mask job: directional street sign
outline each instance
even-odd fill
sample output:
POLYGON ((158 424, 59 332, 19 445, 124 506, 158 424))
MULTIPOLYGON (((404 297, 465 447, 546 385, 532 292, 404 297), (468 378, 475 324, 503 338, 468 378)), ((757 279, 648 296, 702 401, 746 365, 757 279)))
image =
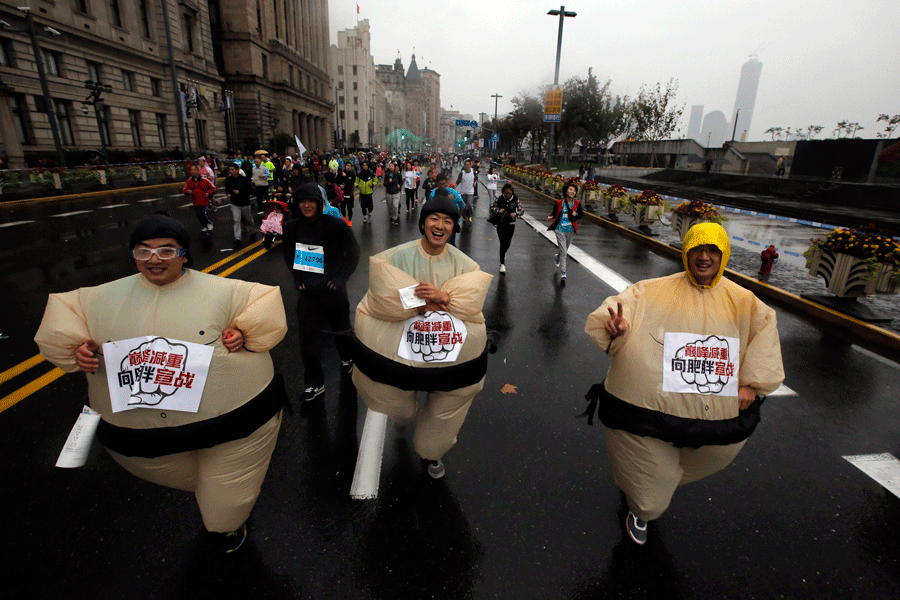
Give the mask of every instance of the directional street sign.
POLYGON ((561 114, 549 114, 545 113, 543 116, 543 122, 561 123, 561 114))
POLYGON ((478 126, 477 121, 471 120, 456 120, 454 124, 458 127, 468 127, 477 128, 478 126))
POLYGON ((495 133, 491 136, 491 141, 497 142, 500 139, 499 134, 495 133))
POLYGON ((545 114, 560 114, 562 105, 562 92, 558 87, 554 90, 546 92, 545 97, 545 114))

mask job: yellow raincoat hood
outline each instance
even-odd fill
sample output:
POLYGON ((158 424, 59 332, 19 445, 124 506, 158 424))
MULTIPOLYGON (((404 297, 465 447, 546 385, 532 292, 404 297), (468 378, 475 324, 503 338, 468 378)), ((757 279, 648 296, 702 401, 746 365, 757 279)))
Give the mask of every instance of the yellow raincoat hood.
POLYGON ((728 234, 721 225, 714 223, 698 223, 690 228, 684 239, 682 249, 683 265, 690 282, 699 288, 713 288, 718 284, 723 274, 730 256, 730 246, 728 234), (691 273, 688 263, 688 252, 692 249, 704 245, 713 245, 723 252, 718 272, 711 284, 707 286, 699 285, 691 273))

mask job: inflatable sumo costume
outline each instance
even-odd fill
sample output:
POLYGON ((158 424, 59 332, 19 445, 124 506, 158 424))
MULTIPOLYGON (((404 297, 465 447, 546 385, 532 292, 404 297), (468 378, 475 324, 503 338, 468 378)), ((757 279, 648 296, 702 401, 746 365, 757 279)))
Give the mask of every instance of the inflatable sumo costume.
MULTIPOLYGON (((194 492, 207 531, 228 533, 242 526, 256 501, 278 436, 284 399, 283 380, 275 374, 269 350, 281 341, 287 330, 280 288, 204 274, 185 268, 177 279, 162 286, 151 282, 141 273, 98 286, 50 295, 36 341, 44 358, 67 372, 77 372, 76 349, 90 339, 103 347, 94 356, 99 359, 99 370, 87 376, 90 407, 102 414, 97 436, 115 460, 135 476, 165 486, 194 492), (222 343, 223 330, 236 327, 243 334, 243 347, 230 353, 222 343)), ((190 238, 181 222, 158 213, 140 220, 131 238, 131 247, 149 239, 172 238, 187 250, 190 238)))
POLYGON ((750 292, 722 276, 730 254, 728 235, 720 225, 706 222, 690 228, 683 243, 684 272, 632 284, 620 294, 609 298, 587 318, 586 334, 612 358, 605 382, 593 388, 589 396, 603 425, 603 433, 616 484, 625 493, 632 513, 644 521, 656 519, 667 509, 676 487, 706 477, 724 468, 734 459, 760 420, 760 397, 740 411, 737 388, 748 385, 759 397, 778 389, 784 376, 775 312, 750 292), (688 254, 691 249, 712 244, 722 252, 720 267, 709 285, 699 285, 689 269, 688 254), (605 327, 620 302, 629 329, 613 338, 605 327))
MULTIPOLYGON (((419 389, 428 393, 419 408, 414 440, 415 451, 426 460, 438 461, 453 445, 474 397, 483 387, 487 366, 486 328, 482 309, 492 276, 481 271, 477 263, 453 246, 445 244, 439 255, 429 255, 423 248, 421 239, 385 251, 370 258, 370 288, 356 310, 353 382, 369 409, 385 414, 398 423, 405 423, 417 416, 416 393, 419 389), (415 307, 406 308, 400 292, 421 282, 430 283, 450 296, 449 309, 420 315, 415 307)), ((454 219, 454 230, 458 231, 458 211, 448 196, 428 201, 420 215, 420 232, 428 215, 439 211, 454 219)))

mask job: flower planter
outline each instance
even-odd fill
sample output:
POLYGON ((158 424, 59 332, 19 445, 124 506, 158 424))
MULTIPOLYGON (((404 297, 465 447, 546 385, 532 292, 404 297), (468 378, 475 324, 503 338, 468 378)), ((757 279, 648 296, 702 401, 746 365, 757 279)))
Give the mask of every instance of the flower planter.
POLYGON ((671 229, 678 234, 680 239, 683 241, 689 229, 694 225, 698 223, 704 222, 707 220, 694 216, 680 214, 673 211, 671 217, 671 229))
POLYGON ((612 214, 616 213, 620 211, 622 207, 622 201, 621 197, 611 197, 603 196, 603 205, 605 210, 608 214, 612 214))
POLYGON ((659 220, 665 207, 658 205, 649 205, 638 203, 633 203, 631 209, 631 214, 637 227, 649 227, 655 221, 659 220))
POLYGON ((811 276, 820 276, 824 279, 827 291, 839 297, 860 297, 872 294, 896 294, 900 289, 896 281, 891 282, 891 277, 896 267, 892 265, 877 263, 877 269, 873 275, 868 263, 863 259, 825 249, 814 249, 807 260, 807 267, 811 276))

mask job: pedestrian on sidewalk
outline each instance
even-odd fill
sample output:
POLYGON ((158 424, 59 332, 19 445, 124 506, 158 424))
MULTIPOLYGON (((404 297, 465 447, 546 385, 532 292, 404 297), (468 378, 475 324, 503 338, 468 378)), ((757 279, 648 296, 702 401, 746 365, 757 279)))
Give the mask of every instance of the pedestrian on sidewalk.
MULTIPOLYGON (((205 274, 191 269, 189 230, 176 219, 158 213, 139 220, 130 238, 130 255, 139 273, 98 286, 51 295, 35 340, 43 357, 66 372, 86 372, 89 405, 102 416, 96 436, 114 460, 134 476, 162 486, 193 492, 212 550, 229 553, 239 549, 247 537, 247 520, 260 493, 280 427, 284 393, 283 378, 276 374, 269 351, 281 341, 287 330, 280 288, 205 274)), ((107 507, 111 514, 128 512, 128 504, 107 507)), ((139 547, 153 544, 152 540, 133 540, 139 547)), ((171 499, 160 496, 161 505, 171 499)))
POLYGON ((404 179, 403 186, 406 198, 406 213, 409 214, 411 209, 414 209, 417 203, 416 196, 419 185, 419 174, 415 169, 413 164, 407 163, 406 168, 403 174, 404 179))
POLYGON ((251 234, 255 234, 256 227, 250 205, 251 187, 250 182, 236 164, 232 163, 228 166, 228 175, 225 181, 225 190, 230 203, 233 220, 234 245, 238 247, 242 246, 242 231, 246 229, 251 234))
POLYGON ((195 164, 190 167, 190 176, 183 188, 183 193, 191 199, 194 212, 197 219, 201 227, 201 232, 211 232, 213 229, 213 224, 208 215, 209 202, 216 192, 216 188, 207 180, 200 175, 199 167, 195 164))
POLYGON ((354 191, 356 176, 353 162, 347 161, 338 176, 337 181, 342 190, 343 200, 340 207, 343 218, 349 226, 352 226, 352 222, 354 206, 354 191))
POLYGON ((398 166, 394 161, 388 164, 388 170, 384 178, 384 182, 387 206, 389 216, 393 225, 399 225, 400 197, 402 182, 402 178, 398 170, 398 166))
POLYGON ((568 249, 577 232, 578 222, 583 216, 583 212, 580 202, 577 198, 578 188, 574 183, 568 182, 562 188, 562 198, 557 201, 549 218, 552 222, 547 231, 555 231, 558 249, 556 256, 556 265, 560 272, 560 282, 564 285, 567 278, 566 274, 568 249))
POLYGON ((495 173, 493 167, 490 167, 486 176, 487 182, 486 186, 487 188, 492 202, 496 199, 497 193, 497 187, 499 180, 499 175, 495 173))
POLYGON ((373 199, 374 189, 379 185, 379 180, 374 173, 370 170, 368 162, 363 162, 361 168, 360 172, 357 176, 355 184, 359 190, 360 198, 360 206, 363 216, 363 222, 367 223, 371 222, 374 208, 373 203, 373 199))
POLYGON ((499 273, 506 273, 505 258, 515 231, 515 223, 523 211, 514 192, 512 185, 508 183, 503 186, 501 195, 495 199, 490 208, 491 216, 496 227, 500 244, 499 253, 500 264, 499 273))
POLYGON ((325 392, 325 384, 322 363, 323 345, 326 333, 333 333, 341 363, 341 375, 348 376, 352 371, 349 307, 347 281, 357 267, 360 253, 358 244, 350 228, 341 218, 324 214, 325 204, 321 188, 313 182, 300 187, 297 200, 301 216, 284 225, 282 244, 285 261, 293 276, 295 286, 298 291, 297 310, 301 356, 304 368, 304 390, 300 397, 301 402, 314 400, 325 392))
POLYGON ((591 424, 595 409, 603 425, 603 436, 616 485, 624 492, 629 510, 625 526, 627 535, 638 544, 646 543, 648 522, 659 518, 668 507, 677 487, 709 476, 730 464, 760 421, 761 397, 776 390, 785 378, 775 312, 747 290, 722 277, 730 254, 729 236, 718 223, 694 224, 685 237, 682 252, 684 272, 631 285, 618 295, 607 298, 588 318, 585 332, 612 359, 605 381, 592 387, 587 397, 591 402, 586 413, 591 424))
POLYGON ((356 309, 353 384, 370 410, 385 414, 401 427, 414 420, 413 444, 431 478, 443 478, 446 470, 442 458, 453 446, 475 396, 483 387, 487 366, 486 330, 482 308, 492 277, 481 270, 476 262, 447 243, 451 232, 458 228, 459 211, 442 189, 420 208, 419 227, 422 238, 387 250, 371 258, 369 268, 370 288, 356 309), (416 392, 426 391, 424 401, 417 405, 416 392), (414 298, 403 300, 400 295, 411 288, 414 298))

